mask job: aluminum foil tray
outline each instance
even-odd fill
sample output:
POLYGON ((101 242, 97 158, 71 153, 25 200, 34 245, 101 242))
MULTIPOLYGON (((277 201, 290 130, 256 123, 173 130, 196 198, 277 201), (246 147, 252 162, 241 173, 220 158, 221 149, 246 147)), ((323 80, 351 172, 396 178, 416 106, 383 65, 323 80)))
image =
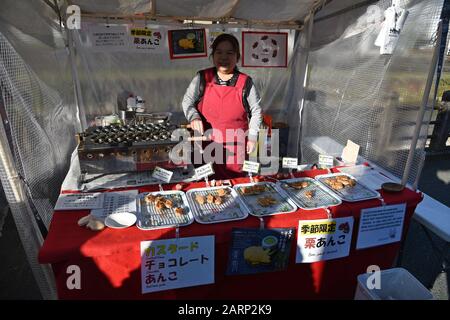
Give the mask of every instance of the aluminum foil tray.
POLYGON ((223 186, 218 187, 202 188, 193 189, 186 191, 186 196, 190 207, 193 213, 195 221, 202 224, 207 224, 224 222, 244 219, 248 217, 248 211, 242 201, 238 196, 235 190, 229 187, 223 186), (196 196, 202 196, 206 198, 209 194, 215 197, 219 197, 219 189, 225 189, 226 195, 222 197, 222 204, 207 203, 201 204, 196 200, 196 196))
POLYGON ((247 208, 250 214, 258 217, 295 212, 298 208, 295 204, 287 195, 283 190, 279 190, 273 182, 260 182, 256 183, 238 184, 233 187, 241 198, 244 204, 247 208), (261 187, 263 191, 253 192, 251 188, 255 186, 261 187))
POLYGON ((332 174, 319 175, 314 178, 328 189, 334 193, 341 199, 348 202, 355 202, 364 200, 380 198, 380 194, 376 191, 371 189, 360 183, 352 176, 348 174, 344 173, 334 173, 332 174), (326 181, 326 179, 333 178, 338 176, 346 176, 356 181, 356 185, 352 187, 348 186, 338 190, 331 187, 326 181))
POLYGON ((189 208, 186 196, 183 191, 160 191, 158 192, 150 192, 142 193, 137 196, 137 222, 136 224, 139 229, 146 230, 150 230, 190 225, 195 220, 192 213, 189 208), (171 208, 156 209, 155 204, 146 202, 145 197, 149 194, 156 196, 161 196, 172 201, 174 206, 171 208), (176 207, 181 208, 185 211, 181 214, 177 214, 175 211, 176 207))
POLYGON ((310 210, 329 207, 338 205, 342 203, 342 202, 338 197, 312 178, 305 177, 303 178, 294 178, 285 180, 281 180, 277 183, 278 187, 286 192, 291 198, 297 206, 301 208, 306 210, 310 210), (300 183, 305 182, 309 185, 300 189, 295 188, 289 184, 296 183, 300 183), (307 194, 310 192, 314 193, 312 197, 308 199, 307 194))

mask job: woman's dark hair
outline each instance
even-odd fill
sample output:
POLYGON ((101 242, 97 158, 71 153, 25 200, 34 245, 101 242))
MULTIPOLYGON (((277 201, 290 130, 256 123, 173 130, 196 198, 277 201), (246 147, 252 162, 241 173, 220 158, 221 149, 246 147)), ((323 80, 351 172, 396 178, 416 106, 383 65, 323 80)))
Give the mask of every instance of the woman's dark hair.
POLYGON ((230 34, 223 33, 218 36, 214 41, 211 47, 212 47, 212 51, 211 55, 214 55, 218 45, 222 42, 228 41, 232 46, 237 55, 237 60, 238 62, 240 58, 240 54, 239 43, 236 37, 230 34))

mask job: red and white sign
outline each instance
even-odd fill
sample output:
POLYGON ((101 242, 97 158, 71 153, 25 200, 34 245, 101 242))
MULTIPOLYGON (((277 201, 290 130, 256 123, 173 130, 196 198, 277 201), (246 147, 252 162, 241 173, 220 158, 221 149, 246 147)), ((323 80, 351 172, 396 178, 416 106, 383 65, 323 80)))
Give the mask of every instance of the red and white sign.
POLYGON ((288 53, 287 55, 288 41, 288 33, 284 32, 242 32, 242 48, 243 46, 242 63, 242 67, 287 67, 287 61, 288 53))

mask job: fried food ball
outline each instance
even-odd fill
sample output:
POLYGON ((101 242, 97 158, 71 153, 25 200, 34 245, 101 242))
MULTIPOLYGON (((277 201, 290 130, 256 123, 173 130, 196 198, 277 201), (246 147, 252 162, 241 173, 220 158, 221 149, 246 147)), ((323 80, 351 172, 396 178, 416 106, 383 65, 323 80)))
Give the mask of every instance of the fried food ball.
POLYGON ((222 188, 220 189, 218 189, 217 192, 218 196, 221 197, 226 195, 227 194, 227 190, 222 188))
POLYGON ((184 209, 179 207, 177 207, 175 209, 174 208, 175 214, 179 216, 184 214, 184 209))
POLYGON ((144 199, 146 203, 154 203, 156 198, 155 196, 151 194, 147 194, 144 199))
POLYGON ((309 199, 312 199, 314 197, 315 193, 313 190, 310 190, 305 192, 305 197, 309 199))
POLYGON ((166 199, 164 203, 166 208, 172 208, 173 206, 173 201, 168 199, 166 199))
POLYGON ((198 194, 197 194, 195 198, 197 202, 201 205, 203 205, 206 201, 205 196, 198 194))
POLYGON ((217 205, 221 205, 223 202, 222 198, 218 196, 216 197, 214 197, 214 204, 217 205))
POLYGON ((161 210, 165 208, 165 205, 164 201, 157 201, 156 200, 155 207, 157 210, 161 210))

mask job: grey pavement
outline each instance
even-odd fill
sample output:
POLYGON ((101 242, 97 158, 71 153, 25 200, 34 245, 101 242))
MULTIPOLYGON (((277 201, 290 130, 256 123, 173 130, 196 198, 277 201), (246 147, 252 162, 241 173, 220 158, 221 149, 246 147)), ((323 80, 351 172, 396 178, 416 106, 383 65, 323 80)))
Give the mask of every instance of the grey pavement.
MULTIPOLYGON (((416 277, 425 287, 429 288, 436 299, 449 300, 450 277, 448 271, 442 272, 442 265, 445 257, 449 262, 450 254, 449 245, 432 233, 427 231, 418 223, 412 220, 406 239, 400 266, 406 269, 416 277)), ((1 212, 8 212, 4 196, 0 189, 0 229, 1 233, 0 240, 0 299, 14 299, 18 300, 27 299, 42 299, 26 259, 11 213, 5 215, 1 212), (2 231, 2 217, 5 218, 2 231)), ((450 206, 450 155, 445 156, 427 156, 419 185, 419 189, 448 206, 450 206)))
MULTIPOLYGON (((433 233, 427 230, 413 219, 408 232, 404 247, 403 257, 400 266, 406 269, 412 274, 426 287, 430 289, 435 299, 444 300, 449 300, 450 276, 449 277, 450 244, 445 242, 433 233), (446 270, 442 267, 446 266, 446 270)), ((449 207, 450 207, 450 155, 428 155, 420 179, 418 189, 449 207)))

